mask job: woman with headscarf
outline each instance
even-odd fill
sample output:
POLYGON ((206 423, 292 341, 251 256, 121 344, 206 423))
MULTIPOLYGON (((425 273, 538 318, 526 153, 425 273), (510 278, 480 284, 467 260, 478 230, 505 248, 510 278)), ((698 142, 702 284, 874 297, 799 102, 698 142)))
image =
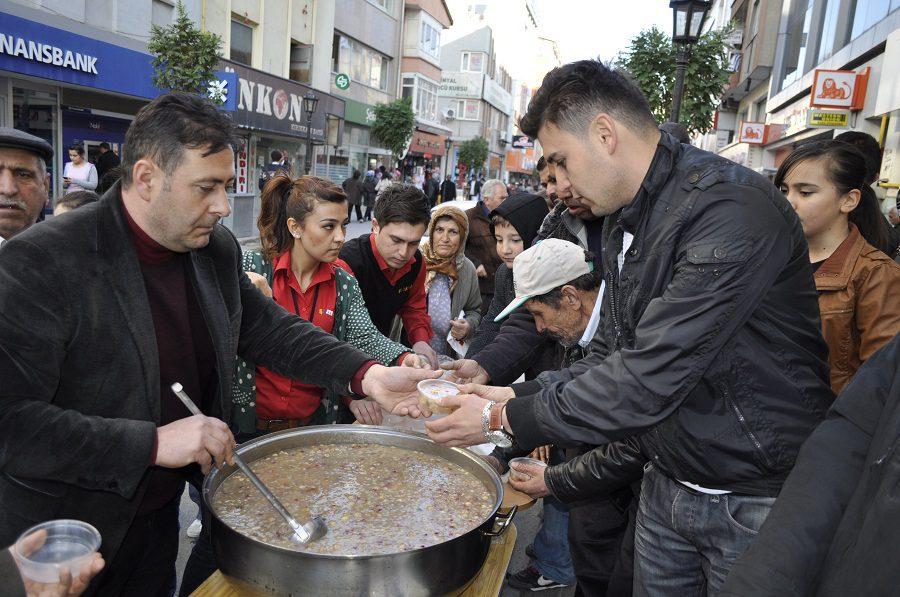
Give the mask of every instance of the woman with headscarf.
POLYGON ((429 314, 435 335, 429 343, 438 354, 451 355, 451 349, 447 340, 448 334, 463 344, 471 338, 481 319, 480 309, 481 301, 477 275, 473 263, 464 256, 465 241, 468 231, 468 221, 464 211, 452 206, 441 206, 434 210, 422 251, 427 270, 425 282, 429 314), (463 311, 463 317, 458 316, 463 311))

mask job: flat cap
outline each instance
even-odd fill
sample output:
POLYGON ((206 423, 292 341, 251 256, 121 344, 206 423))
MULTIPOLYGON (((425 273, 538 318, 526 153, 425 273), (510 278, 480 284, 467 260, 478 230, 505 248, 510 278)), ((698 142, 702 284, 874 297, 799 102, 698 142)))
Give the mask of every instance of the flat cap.
POLYGON ((46 161, 50 161, 53 156, 53 147, 43 139, 17 129, 5 127, 0 127, 0 148, 11 148, 29 151, 41 157, 46 161))

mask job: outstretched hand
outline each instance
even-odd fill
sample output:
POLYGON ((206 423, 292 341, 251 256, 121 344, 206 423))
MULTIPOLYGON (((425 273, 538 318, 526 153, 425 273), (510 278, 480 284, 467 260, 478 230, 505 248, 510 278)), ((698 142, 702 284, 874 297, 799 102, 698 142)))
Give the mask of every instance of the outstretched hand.
POLYGON ((387 367, 380 365, 373 365, 366 373, 362 381, 362 388, 365 395, 375 401, 385 410, 396 415, 417 417, 423 414, 418 407, 418 394, 417 385, 419 381, 438 378, 442 372, 429 369, 421 369, 409 367, 387 367))

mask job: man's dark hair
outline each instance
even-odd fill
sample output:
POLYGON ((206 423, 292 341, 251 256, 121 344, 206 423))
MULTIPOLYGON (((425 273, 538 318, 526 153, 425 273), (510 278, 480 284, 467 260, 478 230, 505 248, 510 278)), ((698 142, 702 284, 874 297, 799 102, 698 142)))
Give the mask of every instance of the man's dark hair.
POLYGON ((394 184, 384 189, 376 204, 374 212, 374 218, 382 227, 392 223, 407 223, 413 225, 428 224, 430 220, 430 211, 428 201, 422 190, 414 185, 406 184, 394 184))
POLYGON ((273 150, 270 155, 272 163, 273 162, 280 162, 283 158, 283 153, 278 150, 273 150))
POLYGON ((99 195, 92 191, 76 191, 62 195, 56 201, 56 206, 62 205, 72 210, 82 206, 99 200, 99 195))
POLYGON ((104 141, 99 144, 99 148, 108 150, 110 149, 110 145, 106 142, 104 141))
POLYGON ((575 134, 583 134, 597 113, 605 112, 637 132, 656 125, 646 98, 625 71, 610 68, 597 60, 582 60, 554 68, 545 76, 539 89, 529 104, 527 112, 519 122, 519 128, 525 135, 536 137, 544 124, 551 123, 560 128, 575 134))
POLYGON ((882 151, 880 146, 877 140, 869 134, 858 131, 847 131, 836 136, 834 140, 852 145, 863 154, 866 160, 867 170, 866 183, 870 185, 874 183, 878 179, 881 167, 882 151))
POLYGON ((537 163, 536 170, 539 172, 543 171, 547 166, 546 160, 544 156, 541 156, 538 161, 537 163))
POLYGON ((185 148, 202 150, 205 157, 235 146, 234 128, 231 120, 208 101, 198 96, 181 92, 169 92, 158 97, 140 110, 126 133, 121 162, 123 186, 130 186, 133 167, 138 160, 151 158, 168 177, 182 160, 185 148))
MULTIPOLYGON (((531 300, 547 305, 554 309, 560 308, 562 297, 562 286, 572 286, 581 291, 585 292, 599 289, 602 278, 600 272, 595 270, 581 276, 542 295, 534 297, 531 300)), ((590 252, 586 252, 586 259, 593 260, 593 256, 590 252)))

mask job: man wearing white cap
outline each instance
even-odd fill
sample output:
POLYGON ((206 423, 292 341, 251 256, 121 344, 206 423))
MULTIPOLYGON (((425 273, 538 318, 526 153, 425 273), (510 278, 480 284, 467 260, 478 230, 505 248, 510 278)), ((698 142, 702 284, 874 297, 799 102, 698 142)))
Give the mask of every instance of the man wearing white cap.
MULTIPOLYGON (((568 527, 566 547, 570 553, 580 596, 605 595, 612 582, 631 586, 630 560, 618 562, 619 548, 628 523, 627 509, 633 495, 629 486, 635 466, 639 472, 644 463, 635 445, 619 445, 617 451, 624 467, 604 467, 603 482, 585 482, 582 478, 585 472, 577 459, 566 464, 520 471, 541 480, 542 491, 533 497, 545 497, 543 523, 534 541, 533 554, 546 551, 543 535, 547 526, 557 529, 559 513, 570 512, 561 522, 563 530, 568 527)), ((539 332, 554 339, 567 349, 562 367, 569 366, 594 351, 607 352, 601 336, 594 340, 602 318, 601 299, 605 287, 599 272, 595 271, 593 255, 574 243, 559 239, 547 239, 521 253, 514 262, 513 271, 516 297, 496 319, 501 320, 521 307, 530 313, 539 332)), ((522 590, 530 580, 531 587, 546 588, 559 573, 551 564, 535 558, 530 566, 509 577, 509 585, 522 590)), ((537 392, 556 381, 548 371, 533 380, 515 384, 517 391, 524 394, 537 392)), ((492 456, 503 461, 526 451, 496 450, 492 456)), ((565 450, 569 460, 584 451, 565 450)), ((529 492, 531 484, 515 488, 529 492)))

